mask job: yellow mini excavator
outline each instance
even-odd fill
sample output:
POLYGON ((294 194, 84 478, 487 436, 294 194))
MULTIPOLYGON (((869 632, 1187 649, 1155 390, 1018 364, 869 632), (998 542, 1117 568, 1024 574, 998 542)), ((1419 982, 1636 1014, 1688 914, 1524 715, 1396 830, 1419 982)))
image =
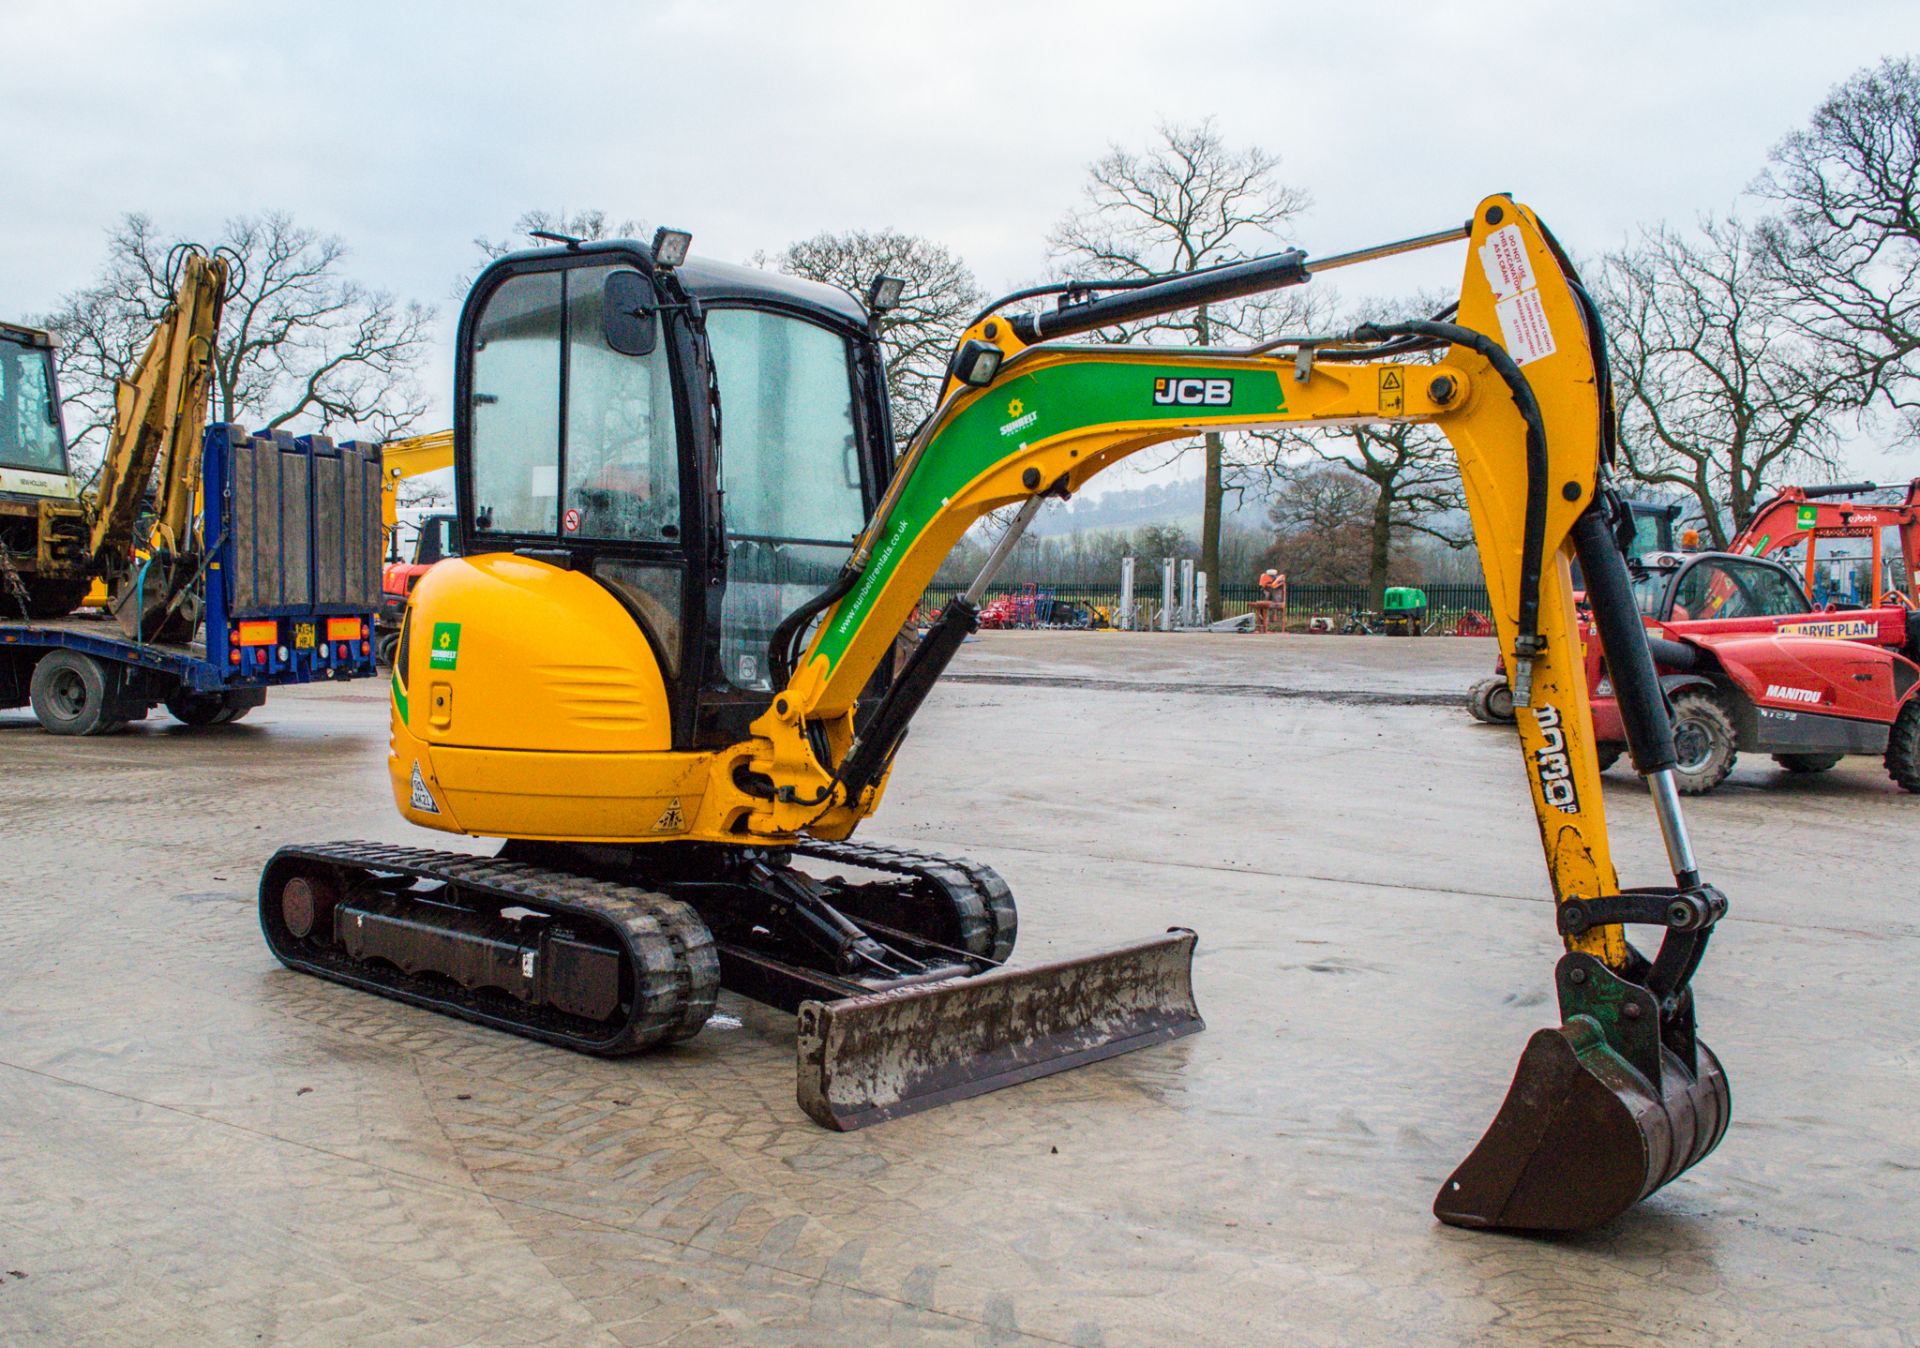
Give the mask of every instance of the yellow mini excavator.
POLYGON ((898 299, 898 283, 879 278, 867 298, 686 256, 687 235, 567 245, 501 258, 477 279, 459 326, 454 424, 462 557, 436 565, 415 590, 395 659, 390 769, 400 812, 423 827, 506 840, 495 858, 358 842, 284 848, 264 868, 259 911, 270 948, 289 967, 578 1050, 621 1054, 695 1035, 723 987, 799 1013, 800 1103, 822 1124, 852 1128, 1197 1031, 1189 930, 1061 964, 1009 969, 1017 920, 1008 887, 986 866, 848 839, 877 806, 911 718, 978 618, 978 599, 1040 505, 1142 448, 1219 429, 1410 420, 1439 426, 1456 449, 1507 665, 1565 954, 1556 971, 1562 1023, 1533 1036, 1496 1120, 1435 1200, 1440 1220, 1462 1226, 1569 1231, 1607 1221, 1711 1152, 1730 1116, 1726 1076, 1695 1032, 1690 981, 1726 900, 1701 878, 1674 792, 1672 735, 1619 548, 1627 519, 1607 483, 1614 424, 1601 324, 1564 254, 1529 209, 1494 195, 1460 228, 1321 260, 1295 251, 1147 283, 1062 283, 1051 309, 988 308, 957 343, 942 403, 895 458, 871 310, 898 299), (1075 335, 1295 284, 1339 266, 1464 238, 1469 248, 1458 303, 1436 316, 1236 350, 1073 344, 1075 335), (1577 555, 1639 770, 1648 780, 1673 871, 1671 883, 1622 888, 1611 863, 1568 568, 1577 555), (970 591, 949 604, 908 659, 892 659, 896 637, 947 552, 985 512, 1017 512, 970 591), (1623 923, 1661 929, 1652 959, 1625 941, 1623 923))

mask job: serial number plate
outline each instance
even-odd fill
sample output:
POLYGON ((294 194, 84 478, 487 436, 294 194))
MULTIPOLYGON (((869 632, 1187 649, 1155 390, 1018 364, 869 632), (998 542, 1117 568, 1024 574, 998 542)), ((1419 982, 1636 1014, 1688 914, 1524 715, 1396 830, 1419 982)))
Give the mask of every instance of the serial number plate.
POLYGON ((316 645, 316 624, 308 622, 295 624, 294 631, 294 644, 297 649, 313 649, 316 645))

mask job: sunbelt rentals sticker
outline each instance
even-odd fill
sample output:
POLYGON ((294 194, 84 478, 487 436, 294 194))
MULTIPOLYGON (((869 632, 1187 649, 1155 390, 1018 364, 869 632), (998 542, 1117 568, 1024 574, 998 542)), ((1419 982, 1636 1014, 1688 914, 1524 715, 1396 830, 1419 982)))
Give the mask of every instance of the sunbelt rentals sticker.
POLYGON ((434 625, 431 644, 430 667, 437 670, 452 670, 457 669, 461 624, 442 622, 434 625))

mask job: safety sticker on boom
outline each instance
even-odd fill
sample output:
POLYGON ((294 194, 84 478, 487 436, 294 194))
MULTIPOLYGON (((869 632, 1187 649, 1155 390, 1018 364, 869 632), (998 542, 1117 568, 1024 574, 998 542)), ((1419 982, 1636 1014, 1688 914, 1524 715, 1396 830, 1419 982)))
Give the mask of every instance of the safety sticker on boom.
POLYGON ((1572 814, 1579 812, 1577 791, 1572 775, 1560 711, 1549 703, 1533 709, 1536 726, 1544 742, 1535 752, 1535 769, 1545 803, 1565 813, 1572 814))

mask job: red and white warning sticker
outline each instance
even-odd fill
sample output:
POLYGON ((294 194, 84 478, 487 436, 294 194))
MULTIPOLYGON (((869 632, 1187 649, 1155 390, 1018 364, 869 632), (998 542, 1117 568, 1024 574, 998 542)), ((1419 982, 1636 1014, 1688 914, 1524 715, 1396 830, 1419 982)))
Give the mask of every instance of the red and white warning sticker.
POLYGON ((582 523, 581 512, 577 509, 569 509, 564 512, 563 521, 564 532, 571 533, 579 531, 582 523))
POLYGON ((1502 344, 1517 364, 1522 366, 1555 352, 1556 346, 1538 289, 1529 289, 1496 304, 1496 311, 1502 334, 1502 344))
POLYGON ((1507 225, 1491 233, 1479 251, 1481 263, 1496 300, 1503 300, 1536 286, 1537 281, 1527 254, 1523 236, 1517 225, 1507 225))

